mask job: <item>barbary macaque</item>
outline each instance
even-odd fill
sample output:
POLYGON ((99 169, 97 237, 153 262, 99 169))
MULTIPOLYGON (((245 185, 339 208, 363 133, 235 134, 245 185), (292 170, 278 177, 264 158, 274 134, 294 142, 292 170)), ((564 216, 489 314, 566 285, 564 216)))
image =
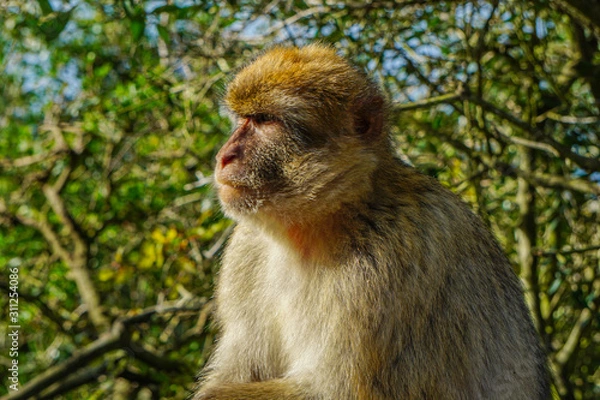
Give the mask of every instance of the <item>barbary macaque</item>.
POLYGON ((388 104, 378 87, 326 45, 316 44, 300 48, 275 47, 241 70, 228 87, 224 101, 236 120, 234 132, 216 156, 215 184, 224 212, 238 223, 226 248, 216 290, 216 320, 221 334, 193 398, 231 400, 254 399, 333 399, 469 400, 474 399, 539 400, 550 398, 545 359, 524 300, 520 284, 502 250, 479 218, 448 189, 395 158, 387 125, 388 104))

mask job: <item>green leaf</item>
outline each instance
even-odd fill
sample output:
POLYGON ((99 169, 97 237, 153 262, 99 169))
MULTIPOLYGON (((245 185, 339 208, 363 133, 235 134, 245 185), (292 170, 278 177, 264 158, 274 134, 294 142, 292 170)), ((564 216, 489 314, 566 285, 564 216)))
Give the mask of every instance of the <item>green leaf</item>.
POLYGON ((136 42, 139 41, 143 34, 145 29, 145 20, 139 17, 132 20, 130 25, 133 39, 135 43, 136 42))
POLYGON ((160 36, 165 43, 170 43, 170 35, 168 29, 161 25, 157 25, 157 29, 160 36))

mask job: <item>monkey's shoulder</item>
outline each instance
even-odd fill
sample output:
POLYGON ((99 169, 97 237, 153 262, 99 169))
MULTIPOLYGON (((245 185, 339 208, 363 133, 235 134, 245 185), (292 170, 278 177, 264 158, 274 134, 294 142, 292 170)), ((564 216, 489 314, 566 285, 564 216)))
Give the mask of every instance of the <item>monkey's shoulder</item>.
POLYGON ((405 226, 410 225, 419 225, 424 229, 430 224, 436 228, 438 223, 460 222, 466 217, 469 224, 478 223, 476 218, 472 218, 473 213, 465 202, 435 179, 420 172, 414 168, 398 162, 376 171, 373 178, 373 191, 365 202, 364 213, 382 222, 387 221, 393 224, 400 223, 405 226))
POLYGON ((435 179, 420 172, 413 168, 398 162, 376 173, 374 177, 374 191, 357 213, 358 228, 366 243, 375 241, 382 242, 381 247, 385 247, 384 242, 395 243, 394 249, 402 251, 402 256, 413 254, 431 254, 430 249, 438 249, 437 256, 442 257, 452 254, 461 259, 483 257, 503 258, 502 252, 495 239, 480 217, 474 213, 470 206, 458 196, 435 179))

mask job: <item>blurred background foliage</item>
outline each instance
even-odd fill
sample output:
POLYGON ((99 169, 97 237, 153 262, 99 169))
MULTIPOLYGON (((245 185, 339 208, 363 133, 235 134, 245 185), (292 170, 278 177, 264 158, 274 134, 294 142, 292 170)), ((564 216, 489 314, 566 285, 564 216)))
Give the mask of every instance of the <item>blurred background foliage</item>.
MULTIPOLYGON (((600 200, 600 2, 596 0, 381 1, 285 0, 252 1, 152 0, 4 0, 0 5, 0 251, 0 315, 3 331, 8 322, 8 267, 19 267, 20 391, 8 393, 5 380, 0 388, 1 399, 185 399, 194 385, 194 376, 205 361, 215 333, 210 326, 211 292, 219 255, 232 225, 221 214, 210 184, 214 155, 231 127, 220 105, 221 93, 232 73, 261 50, 276 43, 301 45, 316 40, 330 43, 380 83, 394 103, 390 126, 401 157, 444 183, 473 206, 501 241, 524 285, 529 306, 550 358, 556 399, 600 399, 600 200)), ((6 377, 11 360, 5 350, 0 355, 0 375, 6 377)), ((8 338, 3 332, 0 344, 6 350, 8 338)))

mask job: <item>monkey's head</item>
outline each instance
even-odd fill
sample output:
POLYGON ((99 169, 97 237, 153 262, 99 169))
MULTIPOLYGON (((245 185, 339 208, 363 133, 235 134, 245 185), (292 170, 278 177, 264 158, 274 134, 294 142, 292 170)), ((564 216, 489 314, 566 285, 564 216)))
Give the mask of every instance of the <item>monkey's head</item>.
POLYGON ((334 212, 339 204, 352 201, 370 189, 370 177, 377 164, 379 155, 389 150, 387 134, 384 130, 385 100, 377 87, 330 48, 323 45, 311 45, 301 48, 278 47, 269 51, 241 70, 228 87, 225 102, 235 121, 234 132, 217 155, 216 184, 225 212, 235 218, 266 215, 284 222, 310 220, 311 216, 322 215, 323 210, 334 212))

